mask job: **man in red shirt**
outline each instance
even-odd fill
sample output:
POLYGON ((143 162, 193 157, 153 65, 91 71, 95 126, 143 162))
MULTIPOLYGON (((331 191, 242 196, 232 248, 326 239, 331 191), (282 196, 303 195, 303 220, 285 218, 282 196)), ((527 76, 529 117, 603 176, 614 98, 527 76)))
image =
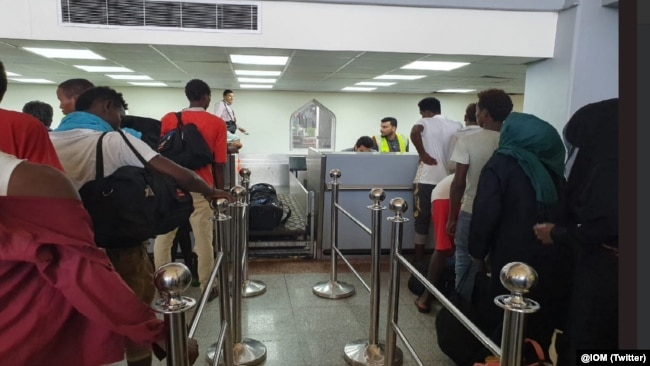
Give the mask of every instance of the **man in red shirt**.
MULTIPOLYGON (((211 91, 207 83, 198 79, 193 79, 186 84, 185 93, 189 101, 189 107, 182 110, 181 119, 184 124, 194 123, 213 153, 215 162, 214 166, 207 165, 194 171, 208 184, 220 189, 224 188, 224 169, 227 158, 227 132, 225 123, 222 119, 206 111, 211 101, 211 91)), ((213 231, 211 219, 212 211, 207 201, 199 194, 191 193, 193 198, 194 210, 189 220, 195 239, 194 250, 198 258, 198 273, 202 291, 206 286, 214 263, 213 236, 213 231)), ((177 228, 168 233, 157 236, 154 245, 154 260, 156 268, 164 264, 172 261, 171 250, 177 228)), ((177 124, 176 112, 168 112, 161 120, 161 136, 176 128, 177 124)), ((209 299, 213 299, 217 296, 214 291, 209 299)))
MULTIPOLYGON (((0 150, 4 152, 15 156, 20 159, 25 159, 31 162, 45 164, 52 166, 62 171, 63 169, 56 153, 50 140, 47 129, 43 124, 34 117, 25 113, 0 109, 0 150)), ((4 65, 0 61, 0 100, 1 102, 7 89, 7 80, 4 65)))

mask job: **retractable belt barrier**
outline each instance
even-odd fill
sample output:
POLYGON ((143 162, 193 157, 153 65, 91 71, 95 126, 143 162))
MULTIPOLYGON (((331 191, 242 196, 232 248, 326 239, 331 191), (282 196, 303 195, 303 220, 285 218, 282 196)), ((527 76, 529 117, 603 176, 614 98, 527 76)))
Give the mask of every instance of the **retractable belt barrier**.
MULTIPOLYGON (((252 297, 264 294, 266 291, 266 285, 263 281, 249 279, 248 275, 249 245, 248 239, 249 227, 249 221, 248 214, 249 210, 246 210, 246 217, 244 218, 245 232, 244 238, 245 242, 244 247, 242 275, 242 297, 252 297)), ((246 197, 246 204, 250 205, 250 193, 249 189, 250 183, 250 177, 251 171, 247 168, 242 168, 238 171, 241 178, 241 184, 247 192, 246 197)))
POLYGON ((497 296, 494 300, 495 304, 504 309, 503 329, 501 342, 502 348, 498 346, 475 325, 457 308, 401 254, 402 248, 403 224, 409 220, 402 215, 407 210, 407 204, 403 198, 395 198, 390 201, 390 209, 396 215, 387 219, 392 222, 391 233, 391 263, 388 308, 385 362, 377 362, 372 365, 399 365, 394 355, 400 352, 396 345, 396 335, 400 338, 419 366, 425 366, 398 325, 399 296, 400 286, 400 264, 418 279, 439 301, 448 310, 494 355, 500 358, 500 366, 516 366, 521 365, 522 355, 524 319, 525 314, 536 312, 540 307, 538 303, 523 296, 534 284, 537 278, 537 274, 533 268, 524 263, 514 262, 505 265, 500 272, 500 279, 505 288, 511 291, 511 294, 497 296))

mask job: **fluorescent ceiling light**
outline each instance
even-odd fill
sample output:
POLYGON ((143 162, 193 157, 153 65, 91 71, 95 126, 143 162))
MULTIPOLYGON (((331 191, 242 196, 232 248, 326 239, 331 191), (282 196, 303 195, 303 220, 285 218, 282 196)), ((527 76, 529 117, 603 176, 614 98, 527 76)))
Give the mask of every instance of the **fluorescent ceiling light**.
POLYGON ((279 76, 281 73, 281 71, 266 71, 246 70, 235 70, 235 74, 241 76, 279 76))
POLYGON ((401 69, 431 70, 436 71, 450 71, 469 64, 470 63, 458 62, 450 62, 428 61, 416 61, 401 67, 401 69))
POLYGON ((276 82, 277 79, 273 79, 255 78, 251 78, 241 77, 237 80, 241 83, 272 83, 276 82))
POLYGON ((153 82, 127 82, 135 86, 167 86, 167 84, 163 82, 151 81, 153 82))
POLYGON ((77 49, 66 49, 44 48, 22 47, 26 50, 40 55, 49 58, 81 59, 105 60, 104 57, 89 50, 77 49))
POLYGON ((377 89, 376 87, 346 87, 341 90, 345 91, 371 91, 377 89))
POLYGON ((355 85, 364 86, 390 86, 396 84, 395 82, 357 82, 359 83, 355 83, 355 85))
POLYGON ((7 71, 4 72, 6 72, 6 76, 9 77, 17 77, 22 76, 22 75, 15 73, 7 71))
POLYGON ((477 90, 475 89, 441 89, 443 90, 439 90, 436 92, 443 93, 464 93, 473 92, 477 90))
POLYGON ((124 67, 110 66, 99 66, 79 65, 73 65, 73 66, 88 72, 135 72, 132 70, 124 67))
POLYGON ((10 80, 27 83, 49 84, 53 84, 55 82, 46 79, 30 78, 31 79, 24 78, 26 79, 10 78, 9 77, 10 80))
POLYGON ((240 84, 240 88, 244 88, 261 89, 270 89, 274 86, 273 85, 265 84, 240 84))
POLYGON ((426 75, 395 75, 387 74, 385 75, 381 75, 373 78, 373 79, 384 80, 417 80, 426 77, 426 75))
POLYGON ((120 80, 154 80, 150 77, 145 75, 120 75, 109 74, 105 75, 113 79, 120 80))
POLYGON ((284 56, 265 56, 243 55, 230 55, 231 61, 233 63, 244 64, 267 65, 284 65, 288 62, 288 57, 284 56))

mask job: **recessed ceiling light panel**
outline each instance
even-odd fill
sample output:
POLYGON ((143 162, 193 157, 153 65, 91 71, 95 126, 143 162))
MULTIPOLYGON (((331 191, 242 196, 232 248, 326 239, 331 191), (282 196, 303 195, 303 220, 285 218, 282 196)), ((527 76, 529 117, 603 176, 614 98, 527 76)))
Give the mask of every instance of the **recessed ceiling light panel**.
POLYGON ((120 80, 153 80, 152 78, 146 75, 124 75, 109 74, 105 75, 113 79, 120 80))
POLYGON ((265 84, 240 84, 240 88, 245 89, 245 88, 252 89, 269 89, 273 88, 273 85, 265 84))
POLYGON ((49 58, 79 59, 105 60, 104 57, 89 50, 79 49, 67 49, 45 48, 24 47, 23 49, 37 54, 49 58))
POLYGON ((476 91, 476 89, 441 89, 443 90, 439 90, 436 92, 443 93, 467 93, 476 91))
POLYGON ((355 85, 362 86, 390 86, 396 84, 395 82, 357 82, 359 83, 355 83, 355 85))
POLYGON ((22 76, 21 74, 13 73, 14 72, 4 71, 6 72, 6 76, 9 77, 18 77, 22 76))
POLYGON ((240 83, 274 83, 278 80, 276 79, 275 79, 255 78, 240 77, 238 80, 240 83))
POLYGON ((281 72, 282 71, 266 71, 258 70, 260 71, 252 70, 235 70, 235 74, 239 76, 271 76, 269 77, 276 76, 280 76, 281 72))
POLYGON ((244 64, 267 65, 284 65, 288 62, 288 57, 284 56, 267 56, 245 55, 230 55, 231 63, 244 64))
POLYGON ((384 74, 386 75, 381 75, 373 78, 373 79, 382 80, 416 80, 427 77, 425 76, 427 75, 402 75, 384 74))
POLYGON ((456 69, 469 64, 470 63, 458 62, 450 62, 428 61, 416 61, 409 64, 402 66, 401 69, 431 70, 432 71, 448 71, 456 69))
POLYGON ((340 90, 344 91, 372 91, 378 89, 375 87, 344 87, 344 88, 340 90))
POLYGON ((46 79, 32 78, 20 78, 22 79, 14 78, 9 78, 10 80, 27 83, 46 84, 54 84, 54 82, 46 79))
POLYGON ((163 82, 151 81, 153 82, 127 82, 130 84, 136 86, 167 86, 167 84, 163 82))
POLYGON ((83 70, 89 72, 135 72, 132 70, 124 67, 110 66, 101 66, 79 65, 72 65, 75 67, 83 70))

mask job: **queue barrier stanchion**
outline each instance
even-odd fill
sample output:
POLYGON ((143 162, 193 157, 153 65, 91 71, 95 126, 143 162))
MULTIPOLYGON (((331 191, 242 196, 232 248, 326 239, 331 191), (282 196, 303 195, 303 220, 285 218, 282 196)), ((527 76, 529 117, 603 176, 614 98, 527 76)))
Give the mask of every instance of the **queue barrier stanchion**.
MULTIPOLYGON (((244 249, 244 262, 242 270, 242 287, 241 289, 243 297, 252 297, 264 294, 267 288, 266 284, 262 281, 249 279, 248 274, 249 248, 248 232, 249 222, 248 216, 249 210, 246 210, 246 217, 244 218, 245 232, 244 238, 245 242, 244 249)), ((250 206, 250 193, 249 189, 250 183, 250 177, 251 171, 247 168, 242 168, 238 171, 241 178, 241 184, 247 192, 246 197, 246 203, 250 206)))
POLYGON ((234 267, 233 272, 232 310, 233 330, 232 334, 234 343, 233 351, 235 365, 257 365, 266 359, 267 348, 262 343, 254 339, 242 337, 242 293, 237 286, 241 286, 242 280, 242 272, 244 248, 246 242, 244 238, 247 234, 244 222, 246 215, 247 204, 245 200, 247 193, 246 189, 240 186, 234 186, 230 192, 236 201, 230 205, 233 210, 233 217, 231 229, 232 236, 232 255, 234 267))
MULTIPOLYGON (((220 309, 221 331, 217 342, 211 345, 208 349, 206 355, 206 361, 212 365, 218 364, 221 355, 225 366, 234 366, 233 355, 232 351, 234 346, 232 332, 231 293, 229 283, 230 270, 229 269, 229 260, 223 259, 219 269, 219 287, 220 309), (223 352, 223 350, 231 350, 228 352, 223 352)), ((226 199, 219 199, 211 202, 211 207, 215 213, 212 218, 214 235, 217 245, 217 251, 222 254, 230 251, 227 247, 227 227, 232 217, 226 214, 229 207, 229 201, 226 199)), ((226 254, 221 256, 226 259, 226 254)), ((211 285, 206 287, 211 289, 211 285)))
POLYGON ((312 287, 312 292, 317 296, 330 299, 339 299, 348 297, 355 294, 355 290, 354 286, 337 280, 337 256, 338 252, 337 248, 338 242, 338 211, 336 207, 338 202, 339 186, 338 180, 341 176, 340 170, 333 168, 330 172, 332 190, 331 195, 331 264, 330 277, 329 281, 320 282, 312 287))
MULTIPOLYGON (((370 308, 371 312, 370 321, 369 338, 353 341, 345 345, 344 350, 344 358, 349 365, 360 366, 365 365, 380 366, 384 364, 385 358, 384 351, 386 346, 378 341, 378 332, 380 297, 380 266, 381 244, 381 222, 382 212, 387 207, 380 205, 386 196, 384 190, 380 188, 373 188, 368 195, 374 204, 367 206, 371 211, 372 232, 371 233, 371 273, 370 308)), ((402 363, 401 353, 394 352, 393 357, 395 357, 398 365, 402 363)))
POLYGON ((504 287, 512 293, 508 295, 499 295, 494 300, 495 304, 504 309, 503 329, 501 343, 501 353, 500 365, 505 366, 517 366, 522 364, 522 355, 524 322, 526 314, 534 313, 540 309, 539 303, 524 296, 535 283, 538 276, 535 270, 530 266, 522 262, 512 262, 505 265, 500 272, 500 280, 504 287))
POLYGON ((181 263, 175 262, 171 262, 160 267, 154 274, 154 285, 162 297, 152 305, 153 310, 163 314, 167 329, 166 338, 166 362, 167 366, 190 366, 187 345, 187 329, 185 319, 185 312, 196 305, 196 300, 181 295, 190 285, 192 278, 192 274, 188 267, 181 263))

